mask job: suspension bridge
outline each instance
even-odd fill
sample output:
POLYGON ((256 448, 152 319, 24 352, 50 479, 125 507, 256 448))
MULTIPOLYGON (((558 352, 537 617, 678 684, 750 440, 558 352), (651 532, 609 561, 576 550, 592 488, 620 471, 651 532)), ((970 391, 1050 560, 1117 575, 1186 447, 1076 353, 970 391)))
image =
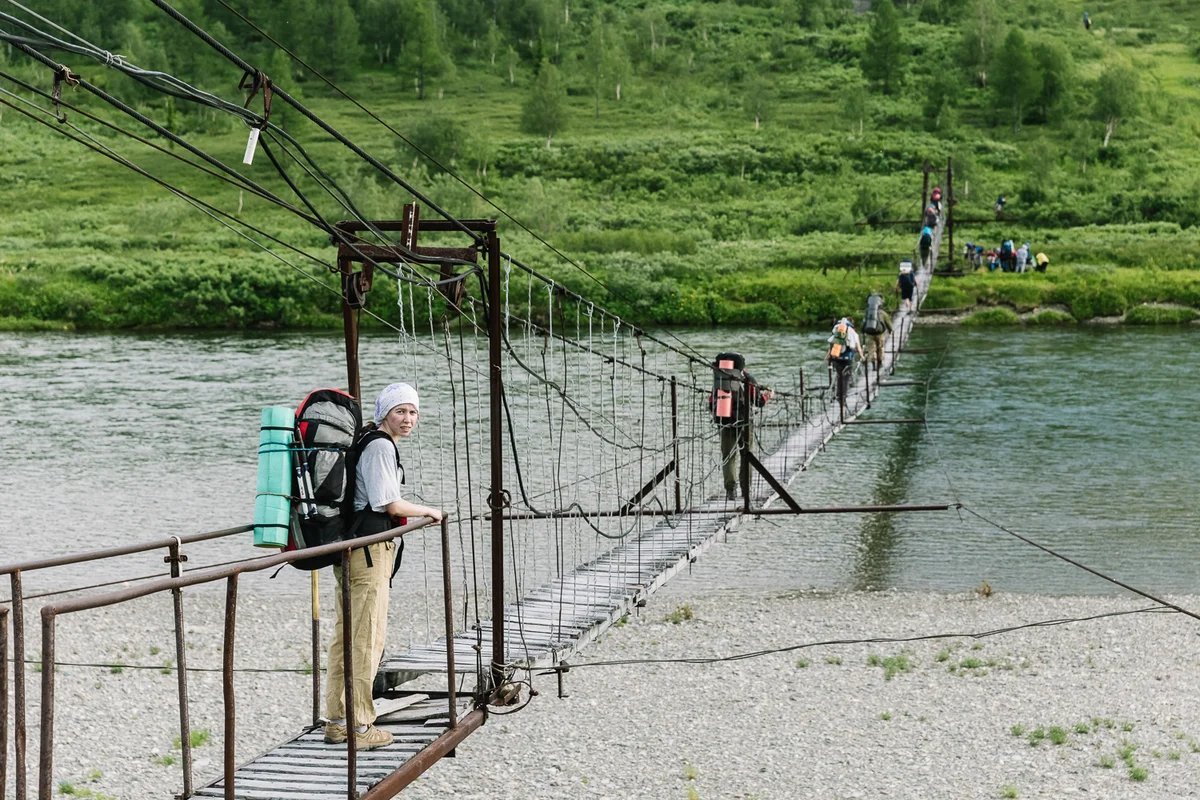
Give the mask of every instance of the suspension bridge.
MULTIPOLYGON (((441 629, 382 659, 379 725, 394 735, 394 744, 372 751, 325 743, 320 730, 320 669, 312 669, 312 724, 257 758, 240 758, 236 745, 239 717, 233 680, 239 577, 285 565, 298 556, 282 553, 188 570, 182 547, 248 533, 249 526, 3 567, 10 584, 9 604, 0 605, 0 662, 12 661, 11 712, 8 668, 0 676, 0 790, 12 775, 16 799, 29 797, 31 765, 27 615, 23 576, 46 569, 164 549, 168 575, 113 590, 96 589, 40 603, 40 659, 36 760, 37 797, 50 800, 55 784, 57 621, 66 615, 165 594, 173 600, 182 787, 180 797, 304 800, 343 797, 379 800, 395 795, 485 723, 491 708, 515 702, 529 673, 546 669, 561 677, 577 654, 750 515, 944 510, 946 506, 800 507, 786 489, 842 428, 856 423, 890 382, 931 279, 945 219, 939 216, 931 259, 918 261, 916 303, 896 313, 881 365, 858 372, 842 398, 811 375, 792 386, 775 385, 770 403, 744 420, 754 433, 737 451, 741 492, 729 500, 722 478, 723 458, 708 405, 714 363, 677 336, 643 330, 502 251, 496 220, 458 220, 162 0, 156 5, 245 73, 265 99, 262 113, 194 89, 173 76, 140 68, 74 36, 68 40, 7 14, 0 39, 56 76, 52 104, 17 109, 45 123, 47 115, 66 135, 161 184, 222 224, 286 246, 259 228, 207 205, 183 188, 168 184, 60 118, 60 82, 85 90, 184 150, 211 174, 305 219, 330 236, 338 251, 332 261, 304 253, 335 276, 342 306, 348 391, 363 398, 359 323, 366 314, 395 331, 395 375, 409 378, 437 404, 410 453, 413 494, 452 512, 437 532, 423 520, 354 543, 358 545, 404 536, 439 540, 420 570, 441 592, 432 592, 441 629), (293 196, 287 197, 204 152, 30 44, 30 36, 125 72, 144 84, 235 116, 260 132, 258 143, 293 196), (225 586, 225 624, 222 634, 223 748, 220 775, 197 775, 192 754, 184 591, 210 583, 225 586), (300 111, 331 137, 408 191, 414 197, 400 220, 367 220, 342 192, 340 212, 353 215, 347 222, 320 212, 306 189, 331 189, 327 171, 269 117, 270 94, 300 111), (286 159, 302 166, 299 179, 285 170, 286 159), (395 302, 381 299, 386 284, 395 302)), ((313 615, 312 664, 321 664, 320 627, 313 615)), ((349 545, 333 544, 318 551, 348 555, 349 545)), ((948 208, 954 201, 948 170, 948 208)), ((903 425, 914 420, 869 420, 903 425)))
MULTIPOLYGON (((185 743, 183 797, 269 798, 392 797, 487 720, 489 705, 513 702, 523 682, 519 676, 536 670, 567 671, 572 658, 749 515, 942 509, 946 506, 801 508, 786 489, 843 426, 857 424, 894 371, 929 283, 933 261, 917 270, 917 304, 896 314, 880 368, 858 372, 842 404, 825 383, 783 388, 751 420, 754 446, 740 452, 743 493, 731 502, 723 489, 721 456, 707 403, 713 365, 680 346, 635 328, 535 274, 504 260, 493 242, 481 294, 446 290, 478 274, 464 263, 458 281, 420 282, 416 259, 467 255, 463 248, 424 248, 415 244, 420 226, 415 206, 397 228, 408 252, 351 240, 340 247, 348 311, 370 288, 353 265, 395 262, 402 374, 448 375, 444 385, 421 386, 448 399, 415 454, 418 496, 442 497, 455 514, 441 526, 440 560, 421 569, 442 581, 444 635, 386 655, 379 669, 387 686, 377 723, 395 736, 393 745, 367 752, 323 742, 319 713, 319 670, 313 674, 313 720, 295 737, 241 764, 232 745, 237 718, 232 686, 233 624, 226 626, 227 749, 221 776, 197 784, 185 743), (445 302, 460 317, 454 327, 435 315, 415 312, 445 302), (482 496, 475 490, 484 467, 495 481, 482 496), (499 376, 500 391, 484 402, 491 376, 499 376)), ((173 577, 131 588, 42 605, 42 664, 55 663, 55 618, 163 592, 176 596, 179 707, 186 709, 188 692, 182 602, 185 587, 227 581, 227 616, 236 618, 237 576, 287 563, 287 554, 183 573, 180 547, 209 536, 246 534, 242 528, 169 543, 173 577)), ((16 712, 14 720, 17 796, 25 798, 26 740, 23 574, 71 560, 5 566, 12 583, 16 712)), ((42 670, 38 797, 50 797, 53 785, 55 671, 42 670)), ((346 314, 350 385, 358 380, 356 316, 346 314)), ((313 663, 321 663, 319 627, 313 626, 313 663)), ((5 627, 0 643, 7 650, 9 608, 0 606, 5 627)), ((373 538, 419 533, 420 523, 373 538)), ((122 556, 122 552, 83 554, 78 560, 122 556)), ((181 715, 181 742, 189 741, 186 713, 181 715)))

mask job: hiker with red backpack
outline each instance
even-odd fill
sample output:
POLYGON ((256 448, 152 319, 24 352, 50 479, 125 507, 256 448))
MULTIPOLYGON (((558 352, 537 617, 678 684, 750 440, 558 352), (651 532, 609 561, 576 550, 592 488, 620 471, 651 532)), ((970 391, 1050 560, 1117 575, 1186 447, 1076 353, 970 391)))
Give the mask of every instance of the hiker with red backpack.
MULTIPOLYGON (((722 463, 722 473, 727 500, 735 501, 741 472, 739 458, 742 446, 753 447, 752 409, 763 407, 772 396, 771 390, 760 386, 755 379, 745 368, 745 358, 738 352, 719 353, 712 365, 714 374, 713 388, 708 398, 708 407, 720 432, 720 448, 722 463)), ((743 499, 748 497, 749 485, 742 485, 743 499)))
MULTIPOLYGON (((373 684, 385 645, 390 584, 398 552, 396 541, 386 541, 351 550, 347 576, 338 562, 333 565, 338 588, 335 592, 336 624, 328 655, 324 741, 331 744, 345 743, 349 736, 346 715, 343 642, 347 634, 351 640, 353 703, 356 747, 361 750, 380 748, 392 743, 393 734, 374 725, 373 684), (343 631, 342 580, 348 580, 352 631, 343 631)), ((396 444, 413 433, 419 419, 419 397, 414 387, 406 383, 393 383, 382 390, 375 403, 374 426, 358 435, 347 454, 347 475, 354 474, 354 485, 345 487, 348 494, 352 492, 352 520, 344 538, 370 536, 403 525, 413 517, 426 517, 439 522, 443 516, 442 510, 408 501, 403 495, 404 473, 396 444)))

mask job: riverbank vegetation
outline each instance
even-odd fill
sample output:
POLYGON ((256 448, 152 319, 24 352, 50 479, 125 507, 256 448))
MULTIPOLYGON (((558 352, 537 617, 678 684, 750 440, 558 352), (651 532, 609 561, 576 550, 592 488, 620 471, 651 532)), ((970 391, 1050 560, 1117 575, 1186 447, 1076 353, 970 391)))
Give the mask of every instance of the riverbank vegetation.
MULTIPOLYGON (((994 246, 1010 237, 1052 257, 1048 274, 981 273, 935 280, 928 306, 958 311, 1002 309, 1043 324, 1104 318, 1159 324, 1191 321, 1200 307, 1200 111, 1200 8, 1185 0, 1102 0, 1089 6, 1089 29, 1075 0, 912 0, 876 3, 864 14, 843 0, 724 0, 720 2, 540 0, 287 0, 268 15, 256 3, 185 0, 174 4, 449 212, 464 218, 499 216, 505 250, 638 324, 813 325, 858 308, 866 291, 891 289, 896 261, 912 254, 921 206, 922 167, 931 166, 930 185, 946 185, 946 164, 954 164, 954 252, 968 241, 994 246), (237 8, 407 137, 401 141, 291 60, 229 8, 237 8), (1002 220, 992 210, 998 194, 1007 197, 1002 220)), ((82 91, 63 85, 67 123, 53 122, 49 101, 21 83, 49 93, 53 74, 10 45, 1 47, 0 170, 5 226, 0 241, 0 328, 321 327, 340 324, 332 248, 320 230, 174 158, 181 150, 82 91), (59 135, 77 130, 120 152, 156 176, 288 243, 285 248, 252 231, 236 232, 146 179, 59 135), (86 118, 89 113, 136 130, 164 150, 149 149, 86 118)), ((137 65, 169 72, 241 105, 238 71, 148 3, 131 0, 45 0, 38 12, 137 65)), ((246 138, 243 122, 160 95, 81 55, 49 49, 54 58, 229 164, 239 165, 246 138)), ((371 218, 396 218, 412 196, 382 178, 277 99, 271 118, 330 168, 330 177, 371 218)), ((261 155, 241 172, 283 194, 288 190, 261 155)), ((395 297, 381 281, 371 303, 384 318, 395 297)), ((325 195, 307 194, 331 220, 345 217, 325 195)), ((945 240, 941 264, 961 266, 945 240)))

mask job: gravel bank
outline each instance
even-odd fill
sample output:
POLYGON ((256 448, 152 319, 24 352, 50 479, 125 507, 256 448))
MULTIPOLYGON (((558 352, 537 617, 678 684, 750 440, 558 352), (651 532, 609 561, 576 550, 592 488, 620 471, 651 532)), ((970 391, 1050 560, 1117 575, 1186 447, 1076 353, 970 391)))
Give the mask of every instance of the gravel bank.
MULTIPOLYGON (((540 695, 519 714, 493 717, 460 748, 456 759, 443 761, 401 795, 407 798, 942 798, 1179 798, 1200 796, 1195 776, 1200 775, 1200 621, 1177 613, 1140 613, 972 638, 819 646, 711 665, 657 664, 576 669, 566 676, 567 699, 558 699, 552 676, 534 676, 540 695)), ((797 594, 739 597, 705 593, 698 581, 685 580, 660 592, 639 615, 587 651, 579 661, 719 656, 836 640, 992 631, 1036 621, 1084 617, 1148 607, 1147 601, 1123 598, 911 593, 797 594), (693 616, 676 624, 665 618, 686 605, 693 616)), ((174 707, 175 676, 162 671, 59 666, 55 782, 113 798, 171 798, 182 786, 172 744, 178 730, 174 707)), ((169 600, 66 618, 58 643, 60 661, 162 664, 173 660, 169 600)), ((241 672, 237 679, 239 760, 247 758, 294 734, 308 719, 309 678, 301 673, 241 672)), ((243 595, 235 657, 239 668, 302 669, 309 661, 307 609, 274 609, 259 595, 243 595)), ((219 673, 192 674, 192 726, 212 735, 196 752, 198 782, 220 773, 222 716, 219 673)), ((219 667, 222 594, 211 592, 188 597, 189 667, 219 667)), ((31 673, 31 750, 36 751, 37 673, 31 673)), ((1200 597, 1172 598, 1185 608, 1200 609, 1200 597)))

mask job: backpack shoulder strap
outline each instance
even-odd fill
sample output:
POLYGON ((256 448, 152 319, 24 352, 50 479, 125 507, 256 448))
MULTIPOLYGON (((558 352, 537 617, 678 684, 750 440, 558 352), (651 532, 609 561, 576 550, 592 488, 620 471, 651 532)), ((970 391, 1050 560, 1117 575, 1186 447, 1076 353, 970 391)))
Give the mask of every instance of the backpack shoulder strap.
MULTIPOLYGON (((341 511, 344 518, 349 519, 353 514, 354 497, 358 464, 364 449, 372 442, 379 439, 384 439, 391 443, 392 439, 388 434, 373 428, 361 432, 346 453, 345 466, 345 475, 346 489, 344 493, 341 511)), ((405 484, 405 477, 398 451, 395 451, 396 465, 401 473, 401 484, 405 484)))

